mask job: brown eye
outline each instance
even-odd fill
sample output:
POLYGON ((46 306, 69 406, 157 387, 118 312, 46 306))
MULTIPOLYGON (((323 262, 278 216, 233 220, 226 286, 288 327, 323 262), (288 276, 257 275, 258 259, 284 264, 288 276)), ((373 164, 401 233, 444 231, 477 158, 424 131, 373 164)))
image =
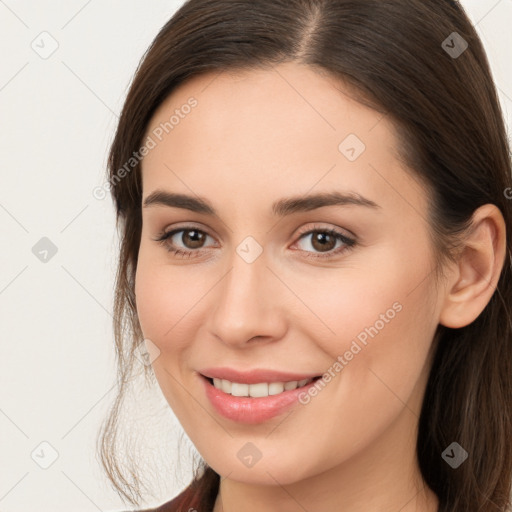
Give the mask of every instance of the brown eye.
POLYGON ((203 247, 205 240, 209 235, 203 231, 191 226, 173 230, 166 233, 162 233, 158 238, 154 239, 163 245, 170 252, 178 256, 194 257, 203 247), (177 235, 181 233, 181 237, 177 235))
POLYGON ((181 240, 186 247, 192 249, 196 249, 201 247, 202 243, 204 243, 205 235, 204 233, 196 229, 191 230, 185 229, 187 230, 182 230, 183 234, 181 237, 181 240))
POLYGON ((299 241, 310 237, 310 245, 313 249, 313 251, 302 249, 303 252, 308 253, 305 257, 322 258, 327 258, 332 257, 350 249, 356 245, 356 241, 353 239, 334 229, 323 229, 320 227, 314 227, 314 228, 306 232, 301 235, 299 241), (336 247, 339 241, 340 243, 336 249, 336 247))
POLYGON ((320 252, 332 250, 336 245, 337 239, 333 235, 322 232, 313 232, 313 236, 311 241, 314 248, 320 252))

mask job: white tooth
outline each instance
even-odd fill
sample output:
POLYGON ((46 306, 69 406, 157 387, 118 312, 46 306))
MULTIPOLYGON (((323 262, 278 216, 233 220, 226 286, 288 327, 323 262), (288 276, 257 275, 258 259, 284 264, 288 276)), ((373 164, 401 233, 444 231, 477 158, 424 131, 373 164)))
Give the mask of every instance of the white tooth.
POLYGON ((310 383, 313 379, 303 379, 298 381, 263 383, 252 384, 238 383, 234 383, 224 379, 213 378, 213 383, 216 388, 221 390, 234 396, 245 397, 265 397, 271 395, 276 395, 285 391, 292 390, 310 383))
POLYGON ((268 396, 269 385, 266 383, 258 383, 256 384, 250 384, 249 387, 249 396, 254 397, 264 397, 268 396))
POLYGON ((231 393, 232 385, 232 384, 230 381, 223 379, 220 381, 222 382, 221 387, 222 391, 226 393, 231 393))
POLYGON ((298 381, 289 381, 284 384, 284 389, 287 390, 292 390, 296 388, 297 386, 298 381))
POLYGON ((271 395, 275 395, 280 393, 284 391, 284 383, 282 382, 273 382, 268 384, 268 394, 271 395))
POLYGON ((241 383, 232 383, 231 388, 231 394, 234 396, 249 396, 249 384, 241 383))

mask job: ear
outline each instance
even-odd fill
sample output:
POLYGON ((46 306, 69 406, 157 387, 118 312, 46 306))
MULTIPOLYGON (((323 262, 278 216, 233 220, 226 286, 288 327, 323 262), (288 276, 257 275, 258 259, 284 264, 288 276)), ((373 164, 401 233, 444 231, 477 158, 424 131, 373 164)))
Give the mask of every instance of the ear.
POLYGON ((441 310, 439 323, 450 328, 460 328, 470 324, 477 318, 487 305, 495 291, 504 264, 506 253, 506 226, 500 210, 494 204, 486 204, 474 212, 470 229, 457 260, 455 271, 449 281, 443 306, 441 310))

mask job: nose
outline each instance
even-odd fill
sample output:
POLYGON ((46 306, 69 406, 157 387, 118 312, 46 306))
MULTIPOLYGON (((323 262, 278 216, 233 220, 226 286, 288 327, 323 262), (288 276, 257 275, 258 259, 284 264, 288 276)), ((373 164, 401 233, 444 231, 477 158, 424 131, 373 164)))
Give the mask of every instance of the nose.
POLYGON ((257 341, 269 343, 283 337, 286 330, 286 315, 284 310, 286 302, 286 288, 269 267, 263 253, 255 261, 248 263, 235 252, 231 261, 232 266, 212 291, 212 306, 210 319, 210 333, 219 339, 225 344, 233 347, 242 348, 257 341))

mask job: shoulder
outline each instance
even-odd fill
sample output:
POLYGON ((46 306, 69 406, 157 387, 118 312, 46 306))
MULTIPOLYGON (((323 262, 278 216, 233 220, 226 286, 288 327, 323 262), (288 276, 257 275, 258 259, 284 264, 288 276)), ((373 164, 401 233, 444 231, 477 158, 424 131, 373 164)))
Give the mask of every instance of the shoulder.
POLYGON ((195 503, 197 497, 190 485, 185 489, 178 495, 169 501, 164 503, 156 508, 146 509, 141 509, 134 511, 124 511, 127 512, 188 512, 190 507, 195 503), (183 505, 188 505, 187 509, 183 509, 183 505))
POLYGON ((202 512, 213 512, 219 490, 220 480, 220 476, 210 468, 206 468, 202 476, 197 479, 195 477, 192 481, 182 492, 168 502, 164 503, 157 507, 149 509, 141 509, 132 512, 196 512, 199 510, 202 512))

